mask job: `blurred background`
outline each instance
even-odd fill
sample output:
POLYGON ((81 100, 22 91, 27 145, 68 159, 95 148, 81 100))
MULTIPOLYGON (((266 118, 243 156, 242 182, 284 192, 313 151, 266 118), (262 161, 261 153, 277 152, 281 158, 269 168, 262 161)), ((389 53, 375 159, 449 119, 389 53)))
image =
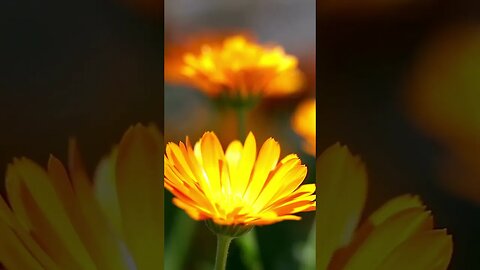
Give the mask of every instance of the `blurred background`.
POLYGON ((138 122, 148 123, 152 122, 163 129, 163 4, 155 1, 148 7, 148 1, 104 0, 60 1, 54 0, 28 1, 0 1, 0 31, 2 35, 0 46, 1 71, 0 78, 0 175, 4 174, 7 162, 18 156, 28 156, 44 166, 50 152, 66 162, 68 137, 74 135, 77 139, 85 160, 91 173, 100 158, 109 151, 129 126, 138 122))
MULTIPOLYGON (((291 120, 296 108, 306 98, 315 98, 315 1, 311 0, 300 1, 290 0, 252 1, 211 1, 177 0, 165 2, 165 66, 173 64, 170 58, 179 59, 184 55, 175 52, 181 47, 189 48, 188 42, 200 39, 211 40, 220 40, 224 36, 230 34, 243 33, 256 39, 261 44, 278 44, 284 47, 286 53, 296 56, 305 78, 305 83, 301 91, 289 96, 263 99, 248 115, 247 130, 251 130, 255 134, 258 148, 269 137, 274 137, 281 145, 281 157, 291 153, 297 153, 309 170, 306 182, 314 182, 314 157, 304 152, 302 147, 304 140, 293 131, 291 120)), ((177 85, 166 80, 165 89, 165 141, 183 142, 187 135, 195 143, 205 131, 211 130, 215 132, 225 147, 234 139, 238 139, 236 117, 234 111, 212 100, 201 92, 191 87, 177 85)), ((314 251, 309 253, 304 248, 313 223, 314 213, 304 213, 302 221, 288 221, 256 228, 260 265, 249 263, 245 250, 241 249, 239 240, 234 240, 229 253, 227 269, 315 269, 306 267, 305 262, 314 263, 314 251)), ((172 195, 166 191, 165 200, 166 269, 212 269, 215 255, 216 238, 203 223, 193 221, 171 203, 172 195), (182 261, 181 266, 175 261, 182 261)), ((314 240, 309 246, 314 249, 314 240)))
POLYGON ((450 269, 480 269, 480 235, 477 231, 480 227, 480 55, 480 2, 465 0, 386 1, 364 0, 359 1, 323 0, 317 2, 317 147, 321 150, 337 141, 347 144, 355 154, 361 155, 367 166, 370 183, 365 215, 369 214, 389 198, 404 193, 418 193, 433 214, 437 228, 445 228, 453 235, 454 251, 450 269))

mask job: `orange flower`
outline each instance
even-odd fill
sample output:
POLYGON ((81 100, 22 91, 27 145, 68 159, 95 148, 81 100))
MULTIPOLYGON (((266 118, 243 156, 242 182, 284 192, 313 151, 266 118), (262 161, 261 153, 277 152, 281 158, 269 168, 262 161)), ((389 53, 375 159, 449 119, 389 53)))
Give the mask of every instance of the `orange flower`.
POLYGON ((166 62, 166 79, 174 83, 179 81, 187 82, 209 95, 214 97, 224 94, 230 97, 273 96, 280 96, 289 94, 299 91, 303 83, 303 75, 297 67, 299 61, 293 56, 287 55, 281 46, 262 46, 252 41, 244 35, 235 35, 226 38, 219 44, 219 39, 204 43, 199 42, 184 54, 181 60, 183 65, 179 68, 174 66, 168 66, 175 61, 166 62))
MULTIPOLYGON (((200 54, 203 46, 208 46, 214 48, 220 48, 226 38, 231 36, 225 33, 206 32, 202 32, 191 35, 180 42, 173 41, 166 44, 165 48, 164 71, 164 77, 167 82, 171 83, 188 85, 190 80, 182 74, 182 70, 185 64, 183 58, 186 53, 200 54)), ((241 35, 250 40, 250 35, 246 33, 241 35)))
POLYGON ((239 141, 232 141, 224 152, 218 139, 213 132, 206 132, 193 148, 187 136, 186 143, 168 143, 164 160, 164 167, 165 177, 164 186, 175 196, 173 203, 184 210, 192 218, 196 220, 211 220, 218 225, 266 225, 285 220, 300 220, 300 217, 292 214, 307 211, 314 211, 316 207, 315 184, 309 184, 301 185, 307 173, 307 169, 295 154, 286 155, 279 163, 280 149, 278 142, 271 138, 265 141, 257 156, 255 136, 251 133, 247 136, 244 145, 239 141))
POLYGON ((316 99, 309 99, 301 103, 297 108, 293 116, 292 120, 292 124, 294 131, 305 139, 304 147, 305 151, 310 154, 315 155, 316 151, 316 99))

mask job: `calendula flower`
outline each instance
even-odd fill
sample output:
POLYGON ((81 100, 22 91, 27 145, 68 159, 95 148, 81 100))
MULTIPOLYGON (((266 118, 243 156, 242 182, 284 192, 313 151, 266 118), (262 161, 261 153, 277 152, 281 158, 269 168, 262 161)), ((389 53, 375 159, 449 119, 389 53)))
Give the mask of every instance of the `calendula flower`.
POLYGON ((301 185, 307 173, 307 169, 295 154, 288 155, 279 161, 280 153, 280 145, 272 138, 265 141, 257 155, 256 142, 253 134, 249 133, 243 145, 240 141, 234 141, 230 143, 225 153, 216 135, 212 132, 206 132, 193 148, 187 136, 186 143, 167 143, 164 161, 165 178, 164 185, 175 197, 172 202, 184 211, 192 218, 196 220, 208 220, 218 225, 236 226, 265 225, 285 220, 299 220, 300 217, 292 214, 307 211, 314 211, 316 206, 315 201, 315 184, 307 184, 301 185))
POLYGON ((297 108, 293 116, 292 121, 292 126, 296 133, 303 137, 305 141, 304 146, 305 151, 315 156, 316 150, 316 103, 315 99, 310 99, 302 102, 297 108))
POLYGON ((136 126, 126 132, 114 155, 115 158, 108 158, 102 164, 96 185, 103 185, 96 193, 100 198, 95 197, 94 189, 84 170, 74 143, 70 144, 70 154, 68 172, 59 160, 51 155, 46 169, 26 158, 15 159, 7 168, 6 179, 6 189, 9 204, 0 197, 0 233, 2 237, 0 244, 0 262, 9 270, 28 269, 104 269, 108 270, 155 269, 163 265, 163 233, 161 229, 163 220, 161 174, 162 140, 154 129, 136 126), (102 209, 112 214, 106 216, 102 209))
MULTIPOLYGON (((289 94, 299 91, 303 82, 303 75, 298 68, 298 61, 296 57, 286 54, 283 48, 277 45, 267 46, 260 45, 244 35, 233 35, 224 39, 220 45, 216 42, 199 43, 199 47, 186 52, 182 57, 183 64, 180 72, 187 82, 212 97, 224 96, 243 99, 264 96, 280 96, 289 94)), ((176 78, 170 73, 169 77, 176 78)), ((173 69, 167 67, 168 71, 173 69)))
POLYGON ((389 270, 440 270, 447 269, 452 253, 452 240, 445 230, 433 229, 433 219, 430 212, 426 210, 419 198, 411 195, 403 195, 390 200, 368 217, 358 229, 357 226, 366 200, 367 186, 367 177, 365 169, 360 159, 352 156, 346 148, 336 144, 325 151, 317 160, 317 181, 320 186, 319 193, 319 205, 317 221, 317 230, 319 242, 317 244, 317 269, 335 270, 339 269, 358 270, 370 269, 389 270))

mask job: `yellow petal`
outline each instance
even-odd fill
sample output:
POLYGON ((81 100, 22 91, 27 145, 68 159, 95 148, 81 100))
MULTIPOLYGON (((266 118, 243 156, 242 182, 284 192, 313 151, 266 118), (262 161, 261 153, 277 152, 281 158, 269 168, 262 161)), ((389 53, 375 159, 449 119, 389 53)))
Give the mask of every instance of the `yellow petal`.
MULTIPOLYGON (((12 232, 17 236, 19 241, 22 242, 26 249, 30 251, 32 255, 38 262, 41 265, 46 269, 58 270, 60 269, 56 263, 46 254, 43 248, 39 246, 35 240, 31 237, 30 233, 25 230, 17 220, 13 214, 8 207, 6 203, 0 195, 0 223, 2 223, 9 227, 12 232)), ((0 241, 0 245, 9 245, 8 241, 0 241)), ((5 235, 2 232, 1 235, 5 235)), ((1 257, 0 261, 2 261, 1 257)))
POLYGON ((250 132, 245 140, 242 153, 241 158, 239 162, 237 172, 238 170, 238 176, 237 180, 232 182, 232 189, 235 193, 235 195, 242 198, 249 183, 251 175, 256 158, 256 141, 254 135, 250 132))
POLYGON ((224 160, 224 155, 222 147, 218 139, 213 132, 206 132, 203 136, 201 142, 201 150, 203 163, 203 167, 208 177, 207 178, 210 187, 213 193, 213 196, 221 192, 220 169, 220 161, 224 160))
POLYGON ((8 269, 15 269, 42 270, 44 269, 40 264, 30 253, 23 245, 21 240, 13 233, 3 221, 0 221, 0 234, 2 238, 0 246, 0 260, 4 266, 8 269))
POLYGON ((232 190, 238 190, 240 189, 239 184, 240 179, 239 181, 240 168, 239 164, 242 157, 243 146, 240 141, 236 140, 229 144, 225 152, 225 158, 228 164, 228 168, 230 179, 230 185, 232 188, 232 190))
POLYGON ((277 196, 280 198, 290 195, 291 193, 299 187, 304 180, 307 174, 307 167, 303 165, 300 165, 295 168, 296 170, 294 174, 290 173, 286 176, 286 180, 275 196, 277 196))
POLYGON ((67 172, 64 167, 62 163, 56 158, 52 155, 50 155, 47 166, 47 172, 50 177, 51 182, 54 189, 55 189, 56 193, 67 211, 67 214, 75 213, 75 196, 67 172))
POLYGON ((452 253, 453 246, 451 236, 447 235, 445 230, 432 230, 430 231, 426 231, 414 236, 400 245, 386 258, 378 269, 383 270, 446 270, 448 266, 452 253))
POLYGON ((262 210, 262 212, 266 212, 272 210, 277 211, 275 210, 293 203, 295 203, 299 201, 307 201, 310 203, 314 200, 316 199, 316 195, 311 195, 315 192, 316 188, 316 184, 306 184, 301 186, 295 191, 288 196, 282 198, 278 200, 276 200, 272 202, 266 207, 262 210))
POLYGON ((178 198, 173 198, 173 203, 177 206, 185 211, 192 219, 197 220, 203 220, 207 218, 208 216, 204 214, 204 212, 195 205, 189 204, 182 200, 176 199, 178 198))
POLYGON ((188 180, 192 182, 197 178, 195 177, 199 175, 203 176, 203 174, 197 172, 197 174, 194 174, 190 168, 189 164, 185 158, 186 158, 179 146, 173 143, 169 143, 167 146, 166 153, 168 160, 175 160, 175 167, 182 176, 183 181, 184 180, 188 180))
POLYGON ((163 140, 157 132, 137 124, 128 130, 124 135, 119 146, 116 169, 118 198, 122 220, 122 231, 124 232, 127 245, 137 263, 137 269, 156 269, 163 264, 163 255, 161 251, 163 246, 163 231, 159 228, 163 228, 163 191, 161 179, 163 175, 162 158, 163 140))
POLYGON ((262 226, 263 225, 267 225, 279 222, 279 221, 290 220, 301 220, 301 217, 293 215, 286 215, 282 216, 272 215, 270 216, 262 215, 260 219, 249 221, 248 222, 249 224, 262 226))
POLYGON ((421 207, 419 208, 424 208, 424 207, 419 197, 410 195, 402 195, 390 200, 384 204, 377 210, 372 214, 370 215, 369 220, 374 226, 377 226, 392 216, 402 211, 407 209, 421 207))
MULTIPOLYGON (((213 193, 205 172, 201 166, 203 162, 200 147, 200 143, 196 143, 196 154, 192 149, 187 136, 186 145, 181 144, 181 148, 172 143, 167 146, 167 151, 169 151, 169 147, 176 152, 175 156, 167 156, 165 170, 168 171, 166 167, 170 167, 171 171, 175 173, 183 184, 181 185, 187 185, 193 188, 198 184, 207 198, 213 198, 213 193), (185 165, 182 165, 179 160, 184 160, 185 165), (183 174, 180 170, 184 170, 183 174), (186 168, 179 168, 184 166, 186 168), (179 157, 177 159, 171 159, 179 157)), ((213 202, 207 199, 203 206, 213 209, 215 209, 213 202)), ((200 201, 201 201, 201 198, 196 198, 200 201)))
POLYGON ((244 196, 247 201, 254 202, 262 190, 266 180, 269 174, 277 165, 280 154, 280 147, 278 143, 272 137, 263 144, 259 152, 255 165, 253 172, 252 178, 249 184, 244 196))
POLYGON ((81 215, 82 219, 79 219, 75 222, 77 230, 96 265, 98 269, 122 269, 127 270, 128 259, 123 255, 120 243, 108 221, 101 211, 100 206, 94 195, 92 186, 85 171, 79 154, 76 146, 75 141, 71 140, 69 147, 69 165, 72 184, 75 190, 78 199, 77 210, 81 215))
POLYGON ((344 269, 350 270, 376 269, 389 254, 398 246, 420 231, 426 229, 429 222, 430 217, 429 213, 418 208, 411 208, 403 211, 393 216, 377 227, 372 232, 364 242, 360 246, 349 260, 344 269))
POLYGON ((178 175, 174 172, 174 168, 166 165, 164 169, 165 171, 164 186, 172 192, 176 196, 180 199, 188 201, 192 201, 201 207, 213 211, 212 205, 210 201, 206 198, 204 193, 201 192, 195 184, 196 183, 191 183, 187 181, 182 181, 178 175))
MULTIPOLYGON (((289 159, 284 163, 280 163, 280 164, 273 174, 270 180, 266 184, 258 198, 255 203, 255 206, 258 210, 264 207, 274 196, 278 194, 279 190, 284 186, 286 186, 289 182, 294 181, 294 176, 298 174, 301 169, 300 165, 300 161, 297 157, 296 159, 289 159)), ((278 196, 278 198, 283 198, 282 196, 278 196)), ((300 180, 303 181, 303 178, 300 180)), ((306 168, 305 173, 306 175, 306 168)), ((291 193, 287 194, 290 195, 291 193)))
POLYGON ((335 250, 348 244, 357 225, 365 202, 367 190, 367 177, 365 169, 363 165, 359 159, 352 156, 346 147, 335 144, 327 149, 319 157, 316 164, 316 170, 317 184, 321 187, 317 192, 317 227, 318 239, 322 240, 318 242, 317 257, 317 266, 322 270, 326 269, 335 250))
POLYGON ((64 263, 71 263, 71 269, 78 269, 74 266, 77 264, 83 268, 94 268, 95 266, 89 254, 67 214, 61 200, 57 195, 46 172, 40 166, 29 160, 24 158, 19 160, 15 160, 7 176, 17 175, 18 179, 7 177, 7 182, 12 182, 19 181, 20 186, 16 193, 14 190, 8 192, 9 198, 13 199, 14 197, 21 198, 22 203, 15 206, 15 213, 24 213, 32 227, 33 231, 46 247, 45 248, 50 255, 56 254, 56 257, 51 257, 60 265, 64 263))
POLYGON ((122 235, 121 228, 120 208, 118 204, 118 198, 116 184, 115 166, 118 150, 114 149, 109 156, 105 157, 98 165, 95 172, 94 181, 94 190, 95 196, 100 205, 101 209, 118 236, 122 235))

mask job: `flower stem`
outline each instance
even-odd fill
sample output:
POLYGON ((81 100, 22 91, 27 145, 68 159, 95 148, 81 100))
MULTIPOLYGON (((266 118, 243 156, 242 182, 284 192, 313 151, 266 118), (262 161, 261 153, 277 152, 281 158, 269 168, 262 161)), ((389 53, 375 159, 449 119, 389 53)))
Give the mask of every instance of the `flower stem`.
POLYGON ((178 270, 183 269, 184 258, 186 257, 187 253, 197 226, 195 222, 185 214, 179 211, 178 210, 174 218, 172 230, 169 238, 166 244, 165 252, 167 253, 165 256, 165 269, 174 270, 178 270))
POLYGON ((215 263, 215 270, 225 270, 226 268, 226 264, 229 246, 233 238, 228 236, 217 234, 217 247, 215 263))
POLYGON ((260 258, 259 253, 259 246, 257 240, 255 228, 253 228, 250 232, 241 237, 238 238, 237 242, 242 251, 241 255, 243 263, 247 266, 249 270, 261 270, 263 269, 260 258))
POLYGON ((247 114, 247 110, 246 106, 240 106, 236 108, 237 117, 238 125, 238 130, 239 138, 240 140, 244 140, 246 137, 247 133, 246 128, 247 114))

